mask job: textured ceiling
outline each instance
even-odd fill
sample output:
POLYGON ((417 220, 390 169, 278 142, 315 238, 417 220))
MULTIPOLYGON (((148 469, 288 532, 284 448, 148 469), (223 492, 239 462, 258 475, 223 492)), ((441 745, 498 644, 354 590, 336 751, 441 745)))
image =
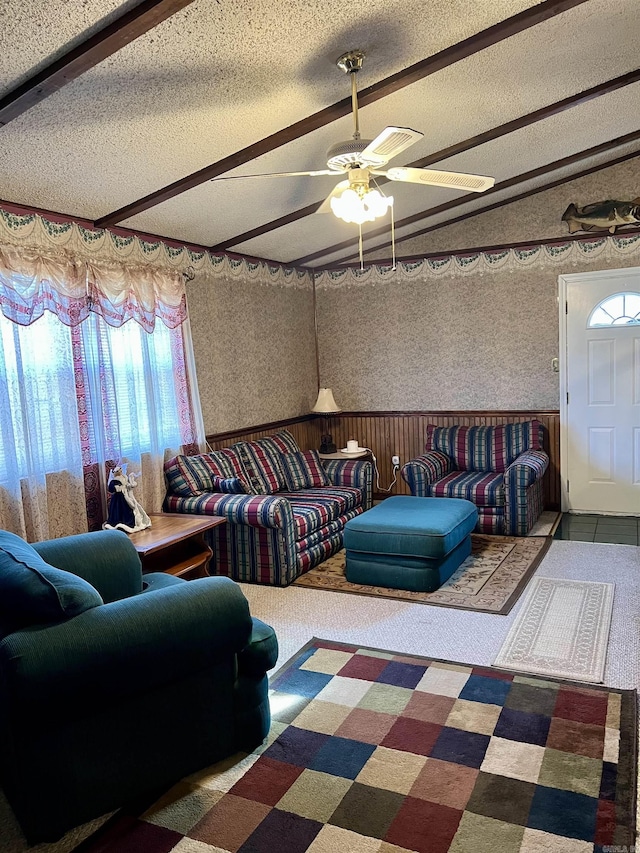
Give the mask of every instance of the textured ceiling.
MULTIPOLYGON (((368 54, 357 84, 361 91, 529 9, 563 11, 361 107, 362 136, 372 138, 388 124, 413 127, 426 135, 389 165, 408 164, 637 69, 638 0, 591 0, 573 5, 570 0, 549 0, 538 4, 525 0, 419 0, 318 0, 277 4, 270 0, 194 0, 131 41, 122 27, 122 45, 0 127, 0 200, 96 221, 349 97, 350 80, 334 63, 345 50, 358 47, 368 54)), ((495 176, 497 189, 456 204, 465 194, 451 189, 394 183, 384 189, 394 195, 398 237, 407 242, 415 232, 563 180, 627 154, 640 153, 640 82, 634 82, 434 163, 428 166, 495 176), (449 210, 432 214, 431 209, 449 201, 449 210), (616 140, 638 132, 639 139, 616 140)), ((288 263, 314 256, 306 262, 316 267, 353 258, 357 229, 328 214, 306 215, 248 238, 247 233, 324 199, 341 176, 207 181, 136 213, 116 217, 120 226, 204 246, 226 245, 227 250, 288 263)), ((0 54, 0 110, 13 91, 111 25, 127 13, 158 3, 64 0, 5 0, 0 9, 3 50, 0 54)), ((325 168, 327 147, 352 136, 353 120, 346 114, 257 157, 247 156, 224 176, 325 168)), ((376 223, 363 229, 366 250, 373 251, 389 242, 376 223)))

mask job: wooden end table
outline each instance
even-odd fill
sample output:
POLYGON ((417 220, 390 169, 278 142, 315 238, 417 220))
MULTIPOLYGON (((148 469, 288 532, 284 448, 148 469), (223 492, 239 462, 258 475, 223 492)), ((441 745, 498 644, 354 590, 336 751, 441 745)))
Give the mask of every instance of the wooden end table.
POLYGON ((164 572, 187 579, 208 577, 208 566, 213 553, 204 537, 204 533, 226 522, 225 518, 217 516, 193 515, 177 513, 149 513, 152 524, 150 528, 130 534, 130 539, 141 559, 143 573, 156 572, 164 572))

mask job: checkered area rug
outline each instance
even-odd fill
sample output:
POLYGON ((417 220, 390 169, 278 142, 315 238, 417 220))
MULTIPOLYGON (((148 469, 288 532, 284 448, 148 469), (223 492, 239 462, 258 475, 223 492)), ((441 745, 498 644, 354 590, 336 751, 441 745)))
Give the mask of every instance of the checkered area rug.
POLYGON ((454 663, 442 662, 314 639, 285 666, 272 682, 273 727, 268 743, 250 756, 240 756, 182 781, 101 852, 177 853, 429 853, 573 853, 629 849, 634 840, 635 766, 635 692, 595 687, 454 663))

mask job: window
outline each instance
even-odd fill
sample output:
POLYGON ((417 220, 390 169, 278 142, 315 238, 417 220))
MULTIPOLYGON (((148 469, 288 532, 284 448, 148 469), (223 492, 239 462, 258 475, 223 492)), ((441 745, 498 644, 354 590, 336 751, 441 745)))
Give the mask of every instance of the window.
POLYGON ((634 292, 623 292, 608 297, 604 300, 592 311, 587 324, 588 328, 633 325, 640 325, 640 293, 634 292))
POLYGON ((170 329, 158 321, 152 334, 131 320, 118 327, 109 326, 102 317, 92 314, 80 326, 68 327, 47 310, 32 324, 24 327, 0 315, 0 484, 14 484, 26 476, 40 476, 64 470, 77 471, 88 464, 125 457, 139 459, 142 453, 162 454, 167 450, 196 439, 190 430, 191 418, 185 416, 186 379, 182 326, 170 329))
POLYGON ((148 264, 136 265, 113 260, 73 258, 56 251, 0 245, 0 526, 32 541, 99 528, 104 520, 105 478, 111 463, 128 461, 140 475, 139 490, 158 510, 164 486, 162 467, 166 452, 177 453, 183 445, 197 444, 204 428, 192 378, 193 357, 183 275, 176 270, 148 264))
POLYGON ((52 314, 47 312, 32 326, 20 326, 0 315, 0 484, 12 483, 35 472, 45 473, 76 468, 80 459, 80 440, 77 420, 69 422, 68 416, 69 400, 75 400, 72 348, 68 329, 52 314))

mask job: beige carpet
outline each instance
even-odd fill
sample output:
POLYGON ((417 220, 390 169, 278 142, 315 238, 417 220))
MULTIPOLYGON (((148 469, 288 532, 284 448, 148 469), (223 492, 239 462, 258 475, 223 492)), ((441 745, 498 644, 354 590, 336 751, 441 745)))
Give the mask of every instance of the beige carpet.
POLYGON ((614 585, 610 583, 579 581, 538 577, 533 580, 521 609, 494 662, 496 667, 582 681, 599 683, 603 681, 614 596, 614 585))
POLYGON ((344 549, 297 579, 293 585, 348 593, 498 614, 508 613, 550 545, 551 537, 507 537, 472 534, 472 553, 441 588, 431 593, 407 591, 347 582, 345 575, 345 554, 344 549))

